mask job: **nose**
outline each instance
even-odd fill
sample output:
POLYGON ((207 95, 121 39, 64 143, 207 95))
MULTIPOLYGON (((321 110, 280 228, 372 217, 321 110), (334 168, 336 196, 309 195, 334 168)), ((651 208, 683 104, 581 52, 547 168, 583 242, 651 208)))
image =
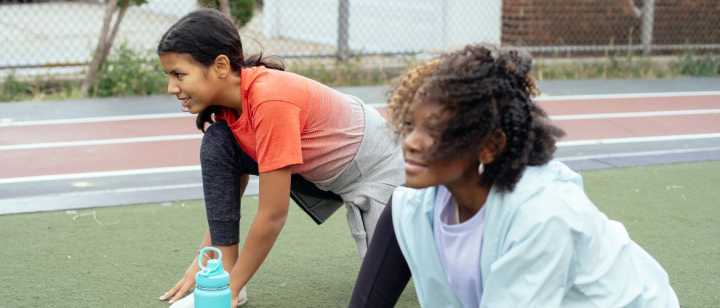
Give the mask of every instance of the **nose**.
POLYGON ((421 153, 423 149, 427 149, 431 142, 427 136, 421 136, 423 135, 414 129, 408 133, 403 139, 403 144, 402 142, 403 150, 407 153, 421 153))
POLYGON ((181 92, 179 88, 171 78, 170 80, 168 80, 167 90, 168 94, 176 95, 181 92))

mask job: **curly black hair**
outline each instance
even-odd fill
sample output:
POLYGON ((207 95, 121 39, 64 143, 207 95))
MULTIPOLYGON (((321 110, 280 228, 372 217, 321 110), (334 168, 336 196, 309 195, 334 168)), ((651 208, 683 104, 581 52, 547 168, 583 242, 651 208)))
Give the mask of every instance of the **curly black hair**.
POLYGON ((394 91, 390 101, 390 114, 391 124, 400 135, 406 133, 405 120, 410 118, 410 104, 414 101, 434 102, 443 105, 444 123, 438 128, 440 138, 428 156, 432 159, 447 159, 468 151, 476 151, 493 135, 501 132, 506 138, 505 148, 499 150, 493 162, 486 164, 481 185, 493 185, 501 192, 512 191, 527 166, 535 166, 544 164, 551 160, 556 149, 556 140, 565 135, 561 129, 551 124, 546 114, 531 98, 537 93, 535 82, 529 75, 532 64, 531 57, 517 50, 497 48, 485 45, 469 45, 461 50, 447 54, 407 74, 394 91))

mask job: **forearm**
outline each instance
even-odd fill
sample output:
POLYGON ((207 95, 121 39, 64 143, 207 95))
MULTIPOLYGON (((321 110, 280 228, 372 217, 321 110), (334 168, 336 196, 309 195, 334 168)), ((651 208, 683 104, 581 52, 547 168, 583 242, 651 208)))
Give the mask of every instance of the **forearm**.
POLYGON ((237 260, 231 271, 231 289, 234 295, 245 285, 258 269, 265 259, 275 242, 285 223, 288 213, 289 195, 291 171, 289 167, 269 172, 260 174, 260 182, 258 212, 251 226, 237 260))
POLYGON ((271 218, 258 215, 251 226, 242 248, 240 251, 238 259, 233 268, 231 274, 231 286, 232 294, 237 294, 240 290, 246 284, 259 268, 271 250, 285 223, 285 218, 271 218))

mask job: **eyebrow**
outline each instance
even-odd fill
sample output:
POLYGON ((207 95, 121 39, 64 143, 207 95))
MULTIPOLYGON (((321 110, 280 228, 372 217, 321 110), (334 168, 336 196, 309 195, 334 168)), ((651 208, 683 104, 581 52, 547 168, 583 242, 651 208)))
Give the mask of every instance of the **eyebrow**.
POLYGON ((437 130, 439 131, 444 129, 447 127, 449 119, 444 118, 444 116, 439 114, 430 114, 423 119, 423 126, 424 126, 428 129, 433 130, 437 130))
POLYGON ((169 75, 174 74, 184 74, 184 72, 180 71, 179 70, 175 68, 176 69, 173 69, 169 71, 165 71, 165 73, 169 75))
POLYGON ((443 116, 439 114, 433 113, 434 114, 427 115, 424 119, 425 122, 431 125, 434 125, 443 124, 441 123, 446 121, 445 120, 443 116))

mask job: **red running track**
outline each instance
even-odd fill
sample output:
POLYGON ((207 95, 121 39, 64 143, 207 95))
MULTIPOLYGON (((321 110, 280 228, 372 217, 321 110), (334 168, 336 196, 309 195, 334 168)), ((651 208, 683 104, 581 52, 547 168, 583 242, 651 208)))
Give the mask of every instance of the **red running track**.
MULTIPOLYGON (((167 167, 199 165, 198 155, 200 136, 194 125, 194 117, 176 117, 155 119, 111 120, 90 123, 40 124, 0 127, 0 160, 3 164, 0 173, 0 180, 24 177, 167 167), (92 144, 105 141, 112 144, 92 144), (169 137, 181 140, 165 140, 169 137), (114 139, 131 138, 124 140, 114 139)), ((648 97, 618 97, 597 99, 581 98, 555 100, 543 99, 540 104, 554 120, 553 121, 568 133, 562 141, 569 141, 704 134, 720 134, 720 95, 702 95, 698 96, 648 97)))

